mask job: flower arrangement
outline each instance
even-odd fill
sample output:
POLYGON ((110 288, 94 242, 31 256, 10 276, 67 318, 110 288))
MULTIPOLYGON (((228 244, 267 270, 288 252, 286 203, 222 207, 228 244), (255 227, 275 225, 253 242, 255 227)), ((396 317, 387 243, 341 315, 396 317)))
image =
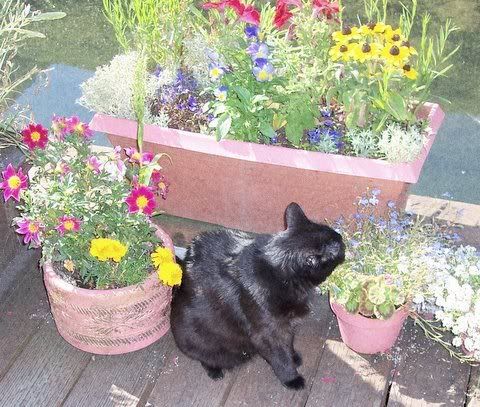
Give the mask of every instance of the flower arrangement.
MULTIPOLYGON (((188 4, 191 15, 185 20, 185 7, 171 7, 181 10, 182 30, 173 30, 175 63, 166 63, 152 44, 159 44, 150 38, 127 42, 125 34, 142 13, 140 8, 130 15, 120 6, 124 0, 105 1, 106 13, 126 51, 135 48, 146 57, 145 69, 159 73, 170 82, 158 84, 154 97, 148 96, 146 117, 165 117, 170 127, 216 135, 218 140, 226 138, 324 152, 384 159, 393 162, 408 162, 415 159, 425 144, 424 123, 416 119, 417 111, 429 97, 432 83, 451 69, 448 61, 458 48, 449 51, 447 43, 455 28, 448 19, 435 38, 429 35, 430 18, 427 14, 421 20, 421 34, 418 40, 411 34, 416 21, 417 0, 411 0, 410 5, 400 4, 402 11, 398 21, 390 21, 388 0, 383 0, 381 10, 376 0, 364 0, 364 15, 350 16, 348 8, 329 0, 277 0, 276 4, 266 3, 260 8, 240 0, 221 0, 202 3, 203 13, 188 4), (193 78, 195 86, 188 88, 177 85, 186 79, 193 78), (349 22, 358 20, 358 26, 349 22)), ((108 98, 97 99, 94 94, 97 87, 85 90, 81 102, 95 111, 108 112, 108 98)), ((123 95, 126 103, 112 102, 116 106, 128 106, 132 99, 132 90, 123 95)), ((158 29, 166 39, 169 27, 163 26, 158 29)), ((154 15, 158 10, 151 10, 144 15, 154 15)))
POLYGON ((169 285, 181 284, 181 271, 174 261, 173 253, 162 247, 162 243, 155 233, 155 228, 150 219, 156 212, 155 194, 165 199, 168 192, 169 182, 162 173, 158 162, 162 156, 125 148, 126 157, 122 158, 120 146, 109 152, 95 152, 91 146, 92 131, 76 117, 54 117, 50 132, 41 125, 32 123, 22 131, 19 143, 23 144, 29 169, 27 174, 22 168, 15 169, 10 163, 2 173, 2 181, 0 185, 6 201, 10 199, 17 201, 21 216, 13 220, 25 243, 32 247, 42 247, 44 261, 52 261, 57 271, 78 286, 86 288, 115 288, 141 283, 155 268, 161 281, 169 285))
POLYGON ((440 239, 436 226, 397 211, 392 201, 388 204, 389 210, 385 216, 376 216, 375 209, 379 201, 380 190, 372 190, 369 194, 361 198, 357 205, 357 212, 348 223, 342 219, 336 222, 335 227, 342 234, 346 247, 346 258, 344 263, 335 270, 322 287, 325 292, 329 292, 332 300, 344 306, 348 312, 378 319, 388 319, 399 308, 412 302, 413 298, 423 294, 425 289, 425 284, 431 273, 428 258, 431 247, 440 239))

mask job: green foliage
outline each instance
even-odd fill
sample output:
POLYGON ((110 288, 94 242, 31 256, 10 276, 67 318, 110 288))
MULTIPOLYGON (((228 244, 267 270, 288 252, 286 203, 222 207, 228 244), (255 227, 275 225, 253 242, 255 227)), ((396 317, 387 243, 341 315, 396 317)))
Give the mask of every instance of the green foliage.
POLYGON ((192 20, 195 15, 192 11, 193 5, 193 0, 103 0, 104 12, 106 17, 113 27, 118 41, 124 50, 145 50, 148 58, 163 66, 180 65, 182 60, 183 48, 184 41, 192 26, 192 20))

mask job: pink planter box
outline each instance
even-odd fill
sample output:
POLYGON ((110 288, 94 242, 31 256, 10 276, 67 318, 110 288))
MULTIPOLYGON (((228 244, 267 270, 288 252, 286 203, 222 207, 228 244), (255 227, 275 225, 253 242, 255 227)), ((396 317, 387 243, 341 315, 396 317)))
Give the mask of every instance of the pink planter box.
MULTIPOLYGON (((403 205, 405 200, 408 184, 417 182, 422 167, 444 117, 442 110, 437 104, 426 104, 420 113, 420 117, 429 119, 428 142, 417 159, 411 163, 393 164, 380 160, 329 154, 229 140, 217 141, 212 137, 178 130, 146 125, 144 138, 146 151, 165 152, 173 159, 173 165, 165 164, 165 171, 172 183, 170 198, 161 205, 169 214, 256 232, 274 232, 283 228, 283 211, 290 202, 296 201, 305 209, 307 216, 321 220, 325 218, 332 220, 343 214, 348 215, 354 211, 353 202, 366 191, 367 187, 382 189, 382 202, 392 199, 403 205)), ((90 124, 93 130, 107 133, 113 145, 134 146, 136 142, 136 121, 114 118, 97 113, 90 124)))

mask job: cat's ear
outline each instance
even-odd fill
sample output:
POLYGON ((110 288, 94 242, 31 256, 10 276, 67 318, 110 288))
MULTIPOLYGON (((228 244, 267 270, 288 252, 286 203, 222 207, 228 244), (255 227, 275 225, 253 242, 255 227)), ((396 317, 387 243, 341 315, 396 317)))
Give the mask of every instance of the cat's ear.
POLYGON ((288 229, 294 228, 306 225, 306 224, 310 223, 309 219, 307 218, 302 209, 297 203, 293 202, 288 205, 286 209, 285 214, 286 225, 288 229))

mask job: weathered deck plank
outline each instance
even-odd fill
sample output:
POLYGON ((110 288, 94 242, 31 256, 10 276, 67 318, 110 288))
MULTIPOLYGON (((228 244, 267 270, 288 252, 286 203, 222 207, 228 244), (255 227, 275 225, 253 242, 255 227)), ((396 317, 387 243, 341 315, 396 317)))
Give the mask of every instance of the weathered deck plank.
POLYGON ((431 406, 463 406, 466 398, 470 366, 466 364, 462 364, 455 359, 450 357, 444 348, 426 337, 418 326, 414 326, 413 321, 409 320, 406 326, 406 331, 400 340, 398 352, 399 362, 393 379, 388 402, 388 407, 431 406))
POLYGON ((225 403, 225 407, 244 406, 260 407, 275 406, 304 406, 311 385, 311 381, 316 372, 317 367, 333 316, 329 308, 326 297, 315 295, 312 307, 312 314, 299 328, 295 341, 295 349, 302 354, 303 364, 298 371, 304 376, 306 383, 305 389, 301 391, 295 391, 285 388, 275 376, 270 366, 261 358, 257 357, 240 368, 237 378, 225 403))
MULTIPOLYGON (((0 405, 11 406, 22 406, 49 407, 59 405, 68 393, 89 361, 90 355, 74 348, 62 339, 58 333, 52 320, 50 320, 37 332, 14 362, 0 382, 0 405)), ((28 302, 28 297, 25 297, 24 301, 28 302)))
POLYGON ((46 320, 49 315, 49 308, 46 293, 42 281, 40 272, 34 269, 29 269, 29 266, 36 267, 37 258, 33 257, 30 259, 26 259, 27 270, 21 270, 16 281, 11 285, 16 289, 8 295, 6 295, 0 304, 0 379, 2 378, 13 361, 33 335, 46 320))
POLYGON ((226 393, 228 392, 235 377, 235 372, 226 372, 223 380, 219 381, 214 381, 208 377, 206 373, 199 363, 190 359, 181 353, 174 343, 173 336, 168 333, 169 348, 165 356, 165 363, 159 375, 154 388, 149 397, 147 405, 151 404, 156 407, 186 406, 205 407, 215 407, 221 405, 226 393))
POLYGON ((75 384, 64 403, 64 407, 91 406, 99 407, 112 406, 133 407, 137 405, 142 395, 147 388, 152 387, 164 363, 165 353, 170 341, 168 337, 163 337, 153 345, 138 351, 122 355, 105 356, 101 355, 91 355, 91 360, 79 379, 75 384))
POLYGON ((476 366, 477 367, 472 367, 468 389, 467 400, 466 407, 480 407, 480 367, 476 366))
POLYGON ((321 406, 366 406, 370 407, 381 406, 385 399, 393 363, 389 355, 362 355, 351 350, 342 342, 336 320, 335 320, 318 368, 306 407, 321 406))

